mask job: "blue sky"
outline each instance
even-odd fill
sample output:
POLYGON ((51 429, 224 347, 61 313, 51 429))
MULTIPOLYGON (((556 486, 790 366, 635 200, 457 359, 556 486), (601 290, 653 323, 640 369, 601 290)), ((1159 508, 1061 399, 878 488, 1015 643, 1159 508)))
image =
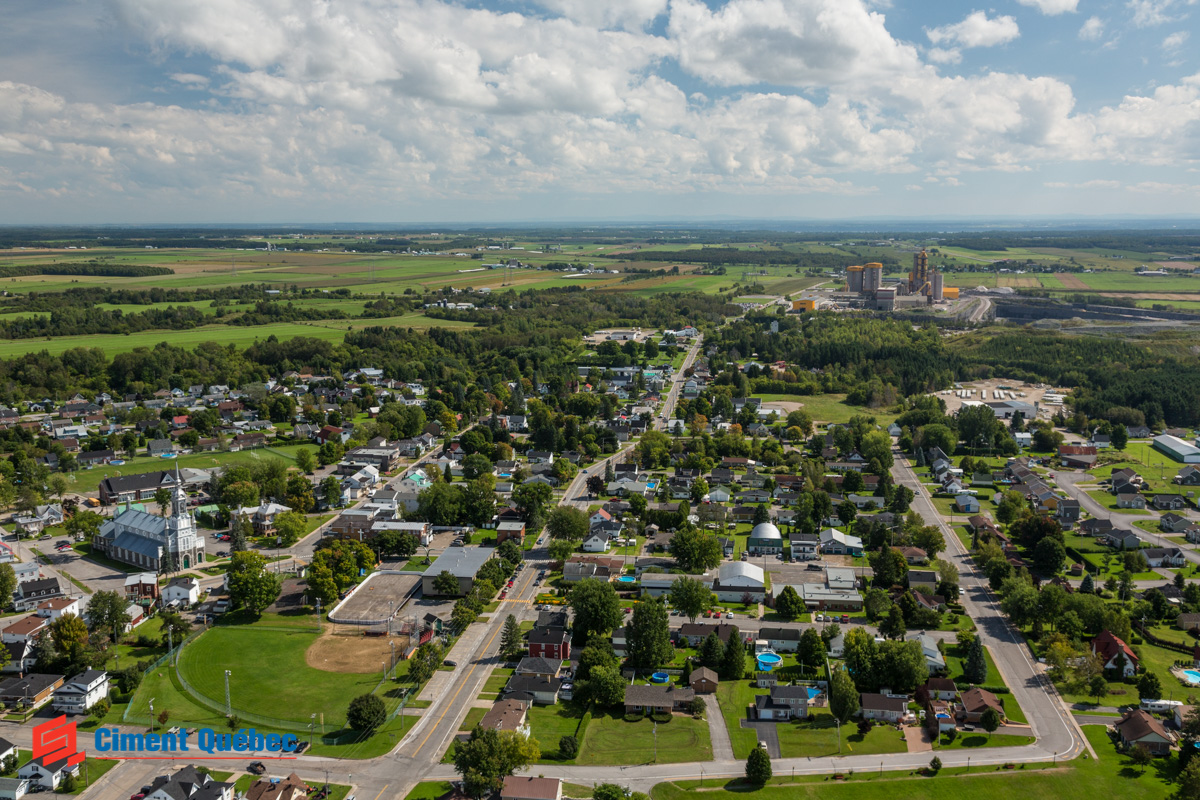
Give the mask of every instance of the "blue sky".
POLYGON ((335 0, 7 0, 5 49, 0 50, 0 214, 6 223, 181 222, 460 222, 713 217, 813 219, 883 216, 1200 215, 1200 0, 1005 0, 981 5, 937 0, 335 0))

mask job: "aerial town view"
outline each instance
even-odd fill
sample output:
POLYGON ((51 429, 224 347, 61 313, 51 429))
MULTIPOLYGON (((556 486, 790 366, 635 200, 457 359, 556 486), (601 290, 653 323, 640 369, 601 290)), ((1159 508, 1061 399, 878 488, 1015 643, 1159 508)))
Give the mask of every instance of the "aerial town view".
POLYGON ((903 0, 146 0, 10 1, 0 62, 0 800, 50 793, 100 800, 719 800, 1200 799, 1200 70, 1192 40, 1200 13, 1195 0, 1003 0, 986 9, 903 0))

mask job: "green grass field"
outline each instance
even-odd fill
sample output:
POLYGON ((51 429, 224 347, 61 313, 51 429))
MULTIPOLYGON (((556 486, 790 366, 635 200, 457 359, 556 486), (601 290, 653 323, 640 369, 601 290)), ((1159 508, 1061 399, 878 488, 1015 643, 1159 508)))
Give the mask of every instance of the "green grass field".
POLYGON ((1173 794, 1178 765, 1177 758, 1157 759, 1144 771, 1133 765, 1129 758, 1118 753, 1101 726, 1087 725, 1083 731, 1100 758, 1081 758, 1055 765, 1019 765, 1015 770, 1005 770, 999 765, 976 766, 969 771, 964 767, 944 769, 934 777, 915 771, 860 771, 847 776, 846 781, 832 780, 830 775, 803 776, 792 780, 782 769, 766 787, 754 788, 740 780, 707 780, 702 790, 698 780, 667 782, 656 785, 651 792, 652 800, 681 800, 699 790, 710 800, 736 800, 743 797, 758 800, 893 800, 899 796, 911 800, 959 800, 967 796, 975 800, 1007 800, 1012 797, 1053 798, 1057 800, 1091 800, 1102 795, 1120 797, 1124 800, 1161 800, 1173 794))
MULTIPOLYGON (((874 416, 878 424, 886 426, 898 416, 883 409, 871 409, 864 407, 845 404, 846 395, 840 394, 806 395, 758 394, 763 403, 790 402, 801 403, 803 409, 812 416, 815 422, 826 423, 846 423, 852 417, 858 415, 874 416)), ((781 413, 781 417, 787 416, 781 413)))
POLYGON ((712 750, 707 721, 674 714, 669 723, 656 725, 648 718, 633 722, 625 720, 622 710, 595 714, 587 727, 576 763, 582 765, 615 765, 704 761, 712 759, 712 750))
POLYGON ((107 476, 139 474, 159 470, 173 470, 177 464, 180 468, 208 469, 218 466, 249 464, 261 459, 282 460, 289 466, 295 466, 295 452, 304 447, 314 449, 310 442, 291 445, 272 445, 268 448, 252 450, 199 453, 180 456, 174 459, 153 458, 142 456, 129 460, 120 465, 109 464, 79 471, 68 476, 73 491, 86 493, 96 491, 101 481, 107 476))

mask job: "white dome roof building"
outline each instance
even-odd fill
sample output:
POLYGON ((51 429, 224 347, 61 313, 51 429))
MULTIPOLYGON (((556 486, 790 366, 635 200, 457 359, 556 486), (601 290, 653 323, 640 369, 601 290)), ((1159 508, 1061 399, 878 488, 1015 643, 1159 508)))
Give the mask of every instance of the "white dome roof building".
POLYGON ((783 537, 777 526, 769 522, 757 524, 751 531, 747 545, 747 550, 751 555, 768 554, 781 554, 783 550, 783 537))

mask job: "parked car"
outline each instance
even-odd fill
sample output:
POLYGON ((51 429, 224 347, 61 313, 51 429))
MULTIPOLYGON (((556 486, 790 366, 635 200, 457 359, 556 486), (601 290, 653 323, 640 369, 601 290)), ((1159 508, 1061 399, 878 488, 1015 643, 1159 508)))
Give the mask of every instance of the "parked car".
POLYGON ((456 661, 451 659, 445 659, 442 664, 447 667, 456 668, 458 665, 456 661))
POLYGON ((727 612, 725 616, 726 619, 733 619, 734 615, 733 616, 732 612, 727 612))
POLYGON ((260 761, 253 761, 248 766, 248 771, 256 775, 261 775, 265 773, 267 767, 260 761))
POLYGON ((302 753, 309 748, 309 742, 305 741, 300 741, 294 751, 297 755, 298 754, 302 753))
POLYGON ((844 623, 849 623, 850 619, 849 615, 847 614, 842 614, 841 617, 841 622, 844 623))
POLYGON ((810 571, 821 571, 823 568, 820 563, 808 563, 805 568, 810 571))

